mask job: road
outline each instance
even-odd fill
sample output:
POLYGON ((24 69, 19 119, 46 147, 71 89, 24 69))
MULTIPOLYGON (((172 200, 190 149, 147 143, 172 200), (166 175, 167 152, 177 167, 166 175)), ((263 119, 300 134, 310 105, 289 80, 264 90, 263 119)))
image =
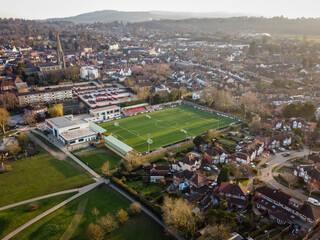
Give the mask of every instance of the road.
POLYGON ((260 167, 257 168, 261 171, 261 175, 258 177, 262 180, 267 183, 274 188, 281 190, 287 194, 289 195, 293 195, 301 200, 306 201, 308 198, 308 196, 304 195, 302 190, 296 189, 298 190, 293 190, 286 187, 279 183, 273 178, 273 174, 272 170, 275 166, 276 167, 280 168, 281 166, 288 165, 288 164, 287 160, 292 158, 303 157, 309 154, 309 150, 305 148, 299 152, 294 150, 290 151, 290 157, 284 157, 282 156, 282 152, 280 153, 276 153, 275 155, 271 155, 271 157, 265 161, 261 163, 260 162, 260 167), (265 162, 269 164, 266 168, 261 167, 265 162))

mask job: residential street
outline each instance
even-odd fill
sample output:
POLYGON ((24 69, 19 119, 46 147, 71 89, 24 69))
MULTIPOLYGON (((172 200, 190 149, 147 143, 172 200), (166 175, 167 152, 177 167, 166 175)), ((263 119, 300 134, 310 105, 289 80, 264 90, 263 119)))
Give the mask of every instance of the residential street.
POLYGON ((300 199, 301 200, 306 201, 308 198, 308 196, 304 195, 302 190, 293 190, 286 187, 279 183, 273 178, 273 174, 272 170, 275 166, 276 167, 280 168, 281 166, 288 165, 287 159, 288 160, 292 158, 301 157, 302 157, 309 154, 309 150, 305 147, 304 149, 299 152, 300 151, 294 151, 296 150, 289 151, 291 155, 287 157, 282 156, 282 152, 271 155, 271 157, 265 161, 261 162, 258 167, 258 170, 260 170, 262 174, 258 177, 265 182, 269 183, 273 188, 279 189, 288 194, 300 199), (268 163, 269 165, 265 168, 261 167, 264 163, 268 163))

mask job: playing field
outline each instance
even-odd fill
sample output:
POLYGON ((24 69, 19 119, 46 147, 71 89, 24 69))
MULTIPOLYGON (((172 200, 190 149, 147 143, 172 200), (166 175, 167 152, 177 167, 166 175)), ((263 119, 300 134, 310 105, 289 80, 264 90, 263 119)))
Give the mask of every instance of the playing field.
POLYGON ((150 146, 150 150, 152 150, 186 139, 186 137, 192 137, 205 132, 210 129, 215 129, 224 127, 236 121, 232 119, 203 111, 189 106, 182 105, 174 108, 169 108, 149 113, 121 119, 100 124, 100 126, 107 130, 107 134, 111 134, 111 133, 119 139, 139 152, 144 152, 148 151, 148 145, 147 141, 149 135, 153 142, 150 146))

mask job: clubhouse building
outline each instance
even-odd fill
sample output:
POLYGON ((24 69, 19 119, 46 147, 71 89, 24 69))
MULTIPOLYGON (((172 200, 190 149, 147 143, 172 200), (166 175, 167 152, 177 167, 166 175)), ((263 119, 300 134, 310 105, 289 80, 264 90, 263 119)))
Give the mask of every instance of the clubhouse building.
POLYGON ((103 133, 105 130, 93 123, 80 118, 76 119, 71 115, 64 116, 53 118, 46 120, 46 128, 51 131, 54 136, 68 146, 79 144, 87 143, 98 138, 98 135, 103 133))

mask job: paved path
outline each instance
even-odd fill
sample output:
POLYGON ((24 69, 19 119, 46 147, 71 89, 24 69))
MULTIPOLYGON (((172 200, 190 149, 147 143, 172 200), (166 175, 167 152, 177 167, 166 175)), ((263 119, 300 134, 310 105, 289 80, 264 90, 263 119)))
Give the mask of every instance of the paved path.
POLYGON ((41 219, 46 216, 57 210, 73 200, 77 198, 96 187, 104 182, 102 181, 100 181, 86 186, 81 189, 81 191, 73 196, 69 198, 57 205, 43 213, 34 218, 16 229, 1 240, 8 240, 16 235, 23 230, 41 219))
POLYGON ((101 178, 102 177, 98 174, 92 169, 84 163, 74 155, 67 150, 66 148, 61 142, 57 141, 52 142, 48 137, 41 133, 34 131, 37 134, 41 136, 53 144, 60 149, 63 153, 71 158, 82 167, 92 175, 93 175, 96 181, 99 181, 101 178))
POLYGON ((79 192, 79 188, 75 189, 72 189, 58 192, 42 196, 34 198, 19 202, 5 206, 0 208, 0 212, 1 211, 12 208, 18 206, 22 205, 36 201, 52 197, 69 193, 75 192, 79 192))
MULTIPOLYGON (((39 145, 52 155, 56 158, 60 160, 64 160, 66 157, 66 156, 63 152, 59 152, 55 151, 49 147, 49 146, 44 143, 39 139, 32 134, 31 132, 27 131, 26 130, 26 135, 34 142, 39 145)), ((38 132, 34 131, 32 132, 36 133, 38 132)))

